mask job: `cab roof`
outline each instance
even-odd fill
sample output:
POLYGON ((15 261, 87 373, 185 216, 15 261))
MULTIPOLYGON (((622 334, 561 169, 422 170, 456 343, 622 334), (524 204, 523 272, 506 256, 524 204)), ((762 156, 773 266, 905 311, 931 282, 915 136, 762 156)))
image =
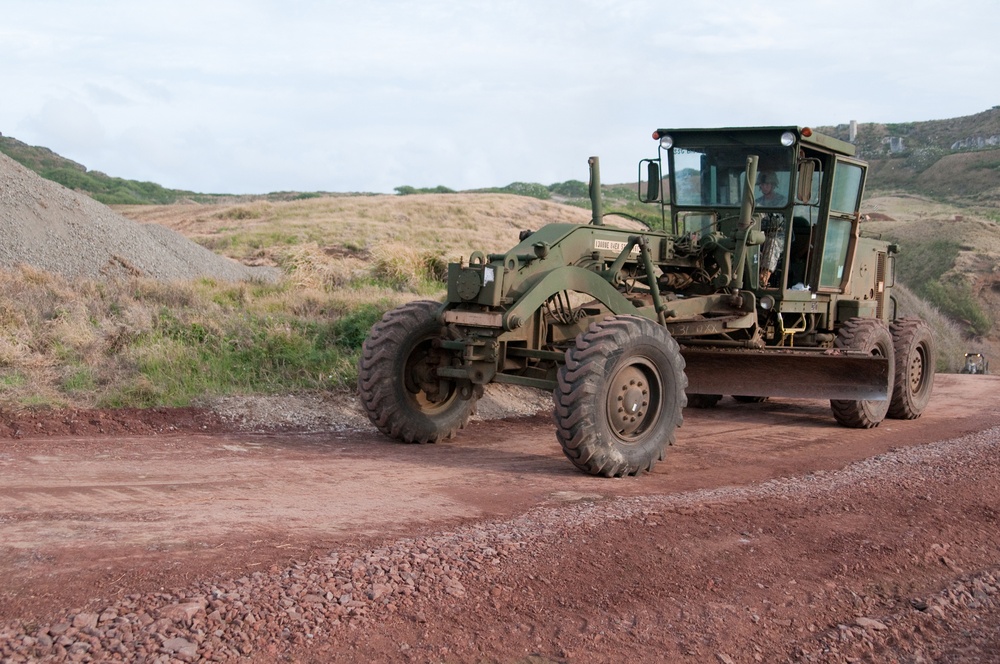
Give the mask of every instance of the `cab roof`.
POLYGON ((660 128, 653 133, 655 139, 669 134, 674 137, 677 145, 687 145, 692 146, 703 143, 741 145, 761 145, 780 144, 780 138, 786 131, 794 134, 798 143, 847 156, 855 156, 857 150, 853 144, 817 132, 808 127, 786 126, 764 126, 759 127, 689 128, 660 128))

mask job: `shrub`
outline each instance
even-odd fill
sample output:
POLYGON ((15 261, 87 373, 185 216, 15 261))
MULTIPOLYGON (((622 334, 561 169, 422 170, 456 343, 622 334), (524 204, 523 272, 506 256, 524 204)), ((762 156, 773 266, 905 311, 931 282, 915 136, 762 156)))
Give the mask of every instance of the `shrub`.
POLYGON ((352 311, 345 314, 335 321, 332 329, 336 344, 344 349, 353 350, 360 349, 372 326, 380 320, 388 307, 374 304, 365 304, 352 311))
POLYGON ((446 275, 447 269, 446 262, 439 254, 424 252, 410 246, 396 243, 378 245, 372 252, 371 274, 376 280, 395 288, 418 293, 440 289, 440 282, 446 275))
POLYGON ((573 198, 589 198, 589 188, 588 184, 578 180, 569 180, 564 182, 553 184, 548 187, 549 191, 553 194, 573 198))

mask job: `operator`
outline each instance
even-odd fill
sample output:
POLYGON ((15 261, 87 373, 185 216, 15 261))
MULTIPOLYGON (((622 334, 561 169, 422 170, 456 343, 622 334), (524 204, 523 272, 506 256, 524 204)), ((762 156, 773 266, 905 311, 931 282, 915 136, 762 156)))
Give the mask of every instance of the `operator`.
POLYGON ((761 171, 758 177, 757 182, 762 194, 756 198, 756 205, 762 207, 774 207, 772 208, 784 207, 786 203, 785 197, 776 191, 778 183, 777 175, 772 171, 761 171))
MULTIPOLYGON (((765 234, 765 240, 761 248, 760 286, 764 288, 769 287, 769 283, 781 260, 784 249, 786 235, 784 215, 775 212, 762 215, 761 228, 765 234)), ((771 208, 785 207, 786 201, 784 196, 775 191, 778 184, 777 175, 772 171, 761 171, 756 180, 762 194, 756 198, 756 206, 771 208)))

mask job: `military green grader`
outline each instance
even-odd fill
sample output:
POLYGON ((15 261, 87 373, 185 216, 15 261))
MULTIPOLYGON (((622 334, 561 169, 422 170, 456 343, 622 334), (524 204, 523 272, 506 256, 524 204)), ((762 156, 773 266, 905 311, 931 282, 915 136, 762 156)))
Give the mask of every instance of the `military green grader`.
POLYGON ((612 226, 603 212, 597 157, 590 160, 592 218, 589 224, 551 224, 521 233, 520 242, 506 253, 476 253, 449 266, 446 302, 414 301, 389 312, 370 330, 359 365, 359 396, 365 412, 380 431, 404 443, 428 443, 452 436, 466 424, 487 384, 504 382, 553 392, 556 436, 566 456, 582 471, 603 476, 632 475, 653 468, 674 441, 686 405, 711 406, 726 394, 746 403, 777 397, 830 399, 835 420, 846 427, 875 428, 885 418, 919 418, 931 396, 935 362, 931 331, 920 319, 898 318, 892 293, 896 245, 862 235, 860 208, 867 169, 850 144, 797 126, 717 129, 657 129, 652 136, 658 143, 657 157, 639 161, 639 200, 658 207, 656 224, 612 226))
POLYGON ((967 374, 989 374, 989 364, 985 356, 981 353, 966 353, 964 357, 964 364, 958 373, 967 374))

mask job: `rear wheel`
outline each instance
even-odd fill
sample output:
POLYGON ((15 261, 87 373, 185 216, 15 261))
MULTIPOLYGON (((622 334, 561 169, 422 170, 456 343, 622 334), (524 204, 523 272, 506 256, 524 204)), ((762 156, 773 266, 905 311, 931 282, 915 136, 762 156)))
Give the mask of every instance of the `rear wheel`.
POLYGON ((898 419, 916 419, 921 415, 930 399, 933 385, 935 363, 932 334, 928 325, 918 318, 903 318, 895 321, 889 326, 894 342, 895 364, 894 387, 887 417, 898 419))
POLYGON ((372 329, 363 345, 359 369, 358 390, 361 403, 370 420, 382 433, 407 443, 431 443, 443 438, 452 436, 467 423, 475 408, 476 398, 462 399, 454 382, 437 378, 436 369, 449 363, 451 355, 435 346, 434 341, 441 336, 442 326, 436 317, 441 304, 431 301, 416 301, 404 305, 386 313, 372 329))
POLYGON ((722 395, 714 394, 701 394, 693 393, 687 395, 687 406, 700 409, 714 408, 722 398, 722 395))
POLYGON ((673 442, 675 430, 682 422, 686 382, 683 359, 676 342, 664 327, 648 319, 630 316, 618 316, 594 323, 576 338, 575 344, 566 352, 566 364, 559 370, 557 387, 554 393, 557 436, 565 454, 577 467, 591 474, 610 477, 636 474, 650 469, 664 457, 666 447, 673 442))
MULTIPOLYGON (((888 328, 881 319, 850 318, 843 324, 835 341, 835 346, 840 349, 862 351, 874 356, 888 358, 891 378, 894 365, 894 355, 893 340, 888 328)), ((831 405, 835 419, 842 425, 853 428, 871 428, 877 426, 885 417, 889 407, 889 398, 885 400, 831 400, 831 405)))

